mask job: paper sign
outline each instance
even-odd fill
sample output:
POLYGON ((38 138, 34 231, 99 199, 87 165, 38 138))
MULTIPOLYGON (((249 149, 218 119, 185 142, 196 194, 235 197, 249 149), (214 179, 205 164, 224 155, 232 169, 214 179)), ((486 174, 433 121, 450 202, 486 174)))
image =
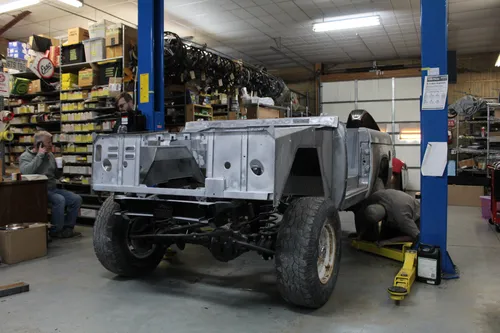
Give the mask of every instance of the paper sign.
POLYGON ((0 72, 0 96, 7 97, 9 96, 9 82, 10 76, 9 74, 0 72))
POLYGON ((447 142, 429 142, 427 145, 421 167, 421 172, 423 176, 430 176, 439 177, 443 176, 446 167, 447 161, 447 153, 448 146, 447 142))
POLYGON ((440 71, 439 67, 435 67, 437 68, 429 68, 428 71, 428 75, 432 75, 432 76, 436 75, 440 75, 440 71))
POLYGON ((448 75, 429 75, 425 77, 423 97, 422 106, 422 110, 442 110, 445 108, 447 95, 448 91, 448 75))

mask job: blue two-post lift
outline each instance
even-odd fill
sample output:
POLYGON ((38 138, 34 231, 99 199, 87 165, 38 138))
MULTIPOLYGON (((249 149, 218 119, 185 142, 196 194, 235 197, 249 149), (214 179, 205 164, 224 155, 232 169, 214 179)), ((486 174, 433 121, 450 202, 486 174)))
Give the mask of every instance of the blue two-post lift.
POLYGON ((158 131, 164 129, 164 58, 164 0, 138 0, 138 48, 139 52, 138 67, 138 76, 139 80, 138 93, 138 102, 139 108, 146 117, 147 121, 146 125, 149 131, 158 131))
MULTIPOLYGON (((145 115, 147 119, 147 129, 151 131, 164 130, 164 65, 163 60, 164 38, 164 0, 138 0, 138 34, 139 64, 138 74, 139 80, 138 98, 139 108, 145 115)), ((421 176, 421 191, 422 195, 421 214, 421 243, 440 246, 442 255, 442 270, 446 277, 457 277, 456 270, 447 250, 447 172, 441 177, 435 177, 421 176)), ((440 74, 447 74, 447 30, 447 0, 421 0, 421 56, 422 68, 439 68, 440 74)), ((447 128, 448 124, 447 107, 443 110, 421 110, 421 131, 422 135, 421 150, 422 161, 428 142, 447 142, 447 128)), ((428 72, 422 71, 422 83, 428 72)))
MULTIPOLYGON (((455 278, 459 276, 447 251, 447 220, 448 194, 447 171, 441 177, 421 176, 421 232, 420 241, 425 244, 440 246, 442 256, 441 265, 445 278, 455 278)), ((439 74, 447 75, 448 31, 447 22, 447 0, 421 0, 421 60, 422 68, 439 68, 439 74)), ((444 110, 421 110, 421 162, 425 153, 428 142, 448 142, 448 108, 446 104, 444 110)), ((422 86, 428 71, 422 70, 422 86)))

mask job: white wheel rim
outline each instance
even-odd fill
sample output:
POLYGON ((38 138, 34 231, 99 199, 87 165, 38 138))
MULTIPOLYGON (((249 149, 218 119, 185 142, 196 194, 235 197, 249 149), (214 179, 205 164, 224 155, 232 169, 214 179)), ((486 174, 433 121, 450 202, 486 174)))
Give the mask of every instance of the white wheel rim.
POLYGON ((333 274, 335 254, 336 250, 335 232, 333 227, 327 220, 322 228, 319 240, 318 249, 318 255, 317 264, 318 276, 322 284, 327 284, 333 274))

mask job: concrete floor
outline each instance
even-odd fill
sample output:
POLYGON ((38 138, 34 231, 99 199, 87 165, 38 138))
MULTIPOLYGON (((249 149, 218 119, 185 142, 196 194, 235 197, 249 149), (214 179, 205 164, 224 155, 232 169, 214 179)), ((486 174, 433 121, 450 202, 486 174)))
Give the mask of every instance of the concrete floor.
MULTIPOLYGON (((500 237, 481 217, 478 208, 450 207, 449 212, 449 252, 461 271, 461 279, 446 282, 438 287, 416 283, 411 295, 397 307, 389 300, 386 290, 399 266, 388 260, 357 252, 344 243, 340 274, 335 291, 328 304, 318 311, 301 310, 284 304, 276 292, 273 264, 259 259, 256 254, 249 253, 228 264, 215 261, 204 248, 191 247, 179 254, 177 264, 162 263, 152 276, 141 280, 126 280, 117 278, 102 268, 93 254, 91 228, 83 228, 84 238, 51 243, 48 257, 7 267, 0 267, 0 285, 24 280, 31 285, 31 292, 0 299, 0 333, 75 333, 202 332, 206 333, 245 332, 344 332, 348 333, 361 332, 463 332, 500 333, 500 237)), ((344 231, 354 230, 352 214, 342 214, 344 231)))

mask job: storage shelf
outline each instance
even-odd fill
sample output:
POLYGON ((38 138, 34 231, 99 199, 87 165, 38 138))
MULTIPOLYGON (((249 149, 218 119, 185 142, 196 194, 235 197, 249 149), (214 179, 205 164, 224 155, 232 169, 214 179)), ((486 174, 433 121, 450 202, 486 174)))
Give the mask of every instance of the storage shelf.
POLYGON ((97 133, 110 133, 114 132, 111 130, 93 130, 91 131, 71 131, 61 132, 64 134, 74 134, 97 133))
POLYGON ((88 155, 93 153, 91 152, 60 152, 60 154, 65 155, 88 155))
POLYGON ((76 166, 90 166, 93 164, 89 162, 64 162, 65 165, 76 166))
POLYGON ((200 117, 211 118, 214 116, 207 114, 194 113, 195 118, 196 117, 200 117))
POLYGON ((192 104, 191 104, 188 104, 188 106, 193 106, 198 108, 202 108, 211 109, 213 108, 209 105, 192 104))
POLYGON ((114 118, 102 118, 96 119, 80 120, 62 121, 61 122, 62 124, 81 123, 92 123, 99 122, 112 121, 118 119, 117 117, 112 117, 114 118))
POLYGON ((46 111, 48 112, 44 112, 26 113, 14 114, 14 117, 31 116, 35 115, 52 114, 58 114, 61 112, 57 111, 46 111))
MULTIPOLYGON (((477 149, 479 150, 473 149, 463 148, 459 148, 458 151, 458 153, 467 154, 478 154, 476 155, 488 154, 488 151, 485 149, 477 149)), ((500 154, 500 150, 494 150, 490 149, 489 152, 489 154, 500 154)))
POLYGON ((104 59, 96 61, 90 62, 85 62, 70 64, 64 64, 59 67, 63 70, 73 70, 82 69, 89 66, 90 65, 99 65, 99 63, 103 63, 108 62, 121 60, 124 58, 122 57, 113 57, 115 58, 104 59))
POLYGON ((488 137, 480 137, 475 136, 471 137, 459 137, 460 140, 488 140, 488 137))
POLYGON ((9 145, 12 146, 29 146, 33 145, 33 142, 11 142, 13 141, 9 142, 9 145))
MULTIPOLYGON (((30 71, 25 71, 27 72, 11 73, 9 74, 11 75, 18 78, 24 78, 33 80, 40 79, 34 72, 30 71)), ((48 79, 43 79, 46 80, 50 80, 59 79, 59 68, 57 67, 56 66, 53 77, 52 77, 48 79)))
POLYGON ((49 125, 60 124, 60 121, 47 121, 47 122, 29 123, 18 124, 14 124, 10 123, 9 126, 13 126, 17 127, 22 126, 38 126, 49 125))
POLYGON ((98 112, 105 112, 116 111, 116 108, 114 107, 105 107, 101 108, 89 108, 81 110, 62 111, 61 112, 62 114, 67 113, 77 113, 93 111, 98 112))
POLYGON ((32 94, 27 94, 21 95, 11 94, 9 97, 9 98, 26 99, 34 98, 40 96, 52 96, 57 95, 61 92, 58 90, 54 91, 46 92, 40 92, 32 94))
POLYGON ((86 145, 93 144, 93 142, 61 142, 62 144, 69 145, 71 144, 76 145, 86 145))
POLYGON ((33 105, 46 104, 55 104, 60 103, 60 100, 52 100, 48 101, 38 101, 26 103, 12 105, 8 105, 8 107, 17 107, 33 105))

